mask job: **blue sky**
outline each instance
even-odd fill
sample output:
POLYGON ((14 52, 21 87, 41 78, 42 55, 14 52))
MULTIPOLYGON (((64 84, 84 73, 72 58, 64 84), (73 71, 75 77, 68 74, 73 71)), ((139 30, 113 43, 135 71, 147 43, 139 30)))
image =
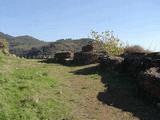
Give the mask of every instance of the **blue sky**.
POLYGON ((91 30, 102 31, 109 30, 113 30, 118 37, 122 40, 131 44, 138 44, 142 45, 146 48, 154 50, 160 50, 160 44, 159 46, 160 38, 160 0, 0 0, 0 31, 12 35, 24 35, 28 34, 40 39, 48 41, 52 41, 63 38, 75 38, 88 37, 91 30))

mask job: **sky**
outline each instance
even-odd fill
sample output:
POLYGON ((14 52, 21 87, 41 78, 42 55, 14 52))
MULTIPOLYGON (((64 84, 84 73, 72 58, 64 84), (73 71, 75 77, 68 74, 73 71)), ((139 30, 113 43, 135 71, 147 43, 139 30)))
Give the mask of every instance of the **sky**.
POLYGON ((141 45, 146 48, 156 51, 160 51, 160 4, 160 0, 0 0, 0 31, 14 36, 25 35, 30 35, 42 40, 49 41, 53 41, 58 39, 67 38, 84 38, 89 36, 91 30, 94 30, 100 32, 108 30, 114 31, 115 35, 119 37, 123 42, 130 44, 136 44, 141 45))

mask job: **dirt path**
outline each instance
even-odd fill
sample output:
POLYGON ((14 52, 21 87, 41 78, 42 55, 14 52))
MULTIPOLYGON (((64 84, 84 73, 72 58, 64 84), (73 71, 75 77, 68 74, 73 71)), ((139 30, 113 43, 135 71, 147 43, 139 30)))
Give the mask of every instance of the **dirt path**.
MULTIPOLYGON (((74 109, 73 113, 72 113, 76 120, 119 120, 127 120, 137 119, 133 117, 132 114, 128 113, 124 113, 119 109, 112 107, 102 103, 102 102, 97 99, 97 94, 98 96, 99 92, 103 92, 106 89, 104 85, 99 78, 95 79, 91 77, 89 77, 85 75, 75 75, 74 74, 75 78, 70 79, 72 88, 74 92, 74 93, 79 95, 80 101, 79 101, 74 109)), ((83 69, 95 66, 97 65, 90 65, 92 66, 79 67, 74 71, 78 70, 76 71, 83 69)), ((71 70, 70 72, 72 72, 71 70)))
POLYGON ((79 95, 80 100, 74 109, 73 114, 77 120, 102 120, 107 118, 106 109, 105 105, 104 105, 99 101, 98 101, 96 97, 99 91, 103 91, 105 89, 100 81, 96 80, 90 80, 87 78, 83 76, 80 76, 76 78, 71 80, 72 86, 72 90, 73 88, 74 93, 79 95))

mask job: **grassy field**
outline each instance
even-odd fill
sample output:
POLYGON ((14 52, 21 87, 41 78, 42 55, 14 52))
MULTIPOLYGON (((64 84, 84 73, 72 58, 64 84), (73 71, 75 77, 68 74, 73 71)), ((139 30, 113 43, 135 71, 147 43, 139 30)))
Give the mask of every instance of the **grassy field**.
MULTIPOLYGON (((1 56, 0 62, 1 60, 0 77, 0 120, 55 120, 62 119, 68 117, 69 117, 68 112, 70 108, 67 103, 67 97, 61 96, 62 88, 59 86, 63 86, 67 85, 67 82, 63 82, 56 72, 63 68, 61 68, 56 65, 49 66, 38 63, 35 61, 21 60, 21 59, 6 57, 2 55, 1 56)), ((69 96, 69 93, 65 93, 68 94, 69 96)))
POLYGON ((96 64, 92 65, 82 66, 65 66, 57 64, 48 64, 39 62, 36 60, 31 60, 21 59, 14 57, 10 56, 5 56, 2 54, 0 54, 0 120, 159 120, 160 118, 159 112, 155 109, 149 103, 145 103, 142 99, 137 97, 136 87, 133 83, 128 80, 128 77, 114 73, 110 73, 108 74, 99 72, 98 68, 96 64))

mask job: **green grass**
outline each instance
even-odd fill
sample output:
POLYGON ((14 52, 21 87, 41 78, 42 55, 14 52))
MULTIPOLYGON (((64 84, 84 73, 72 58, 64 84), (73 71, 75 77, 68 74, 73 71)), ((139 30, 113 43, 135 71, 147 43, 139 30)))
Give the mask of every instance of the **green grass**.
POLYGON ((0 66, 3 65, 6 57, 1 51, 0 54, 0 66))
POLYGON ((57 64, 49 64, 41 63, 36 60, 29 60, 17 58, 13 56, 6 56, 0 53, 0 120, 92 120, 113 119, 118 118, 121 120, 128 120, 138 118, 134 120, 145 119, 150 119, 159 120, 159 112, 153 108, 149 104, 145 103, 137 97, 137 88, 135 83, 130 76, 121 73, 105 71, 100 71, 98 66, 96 64, 83 66, 65 66, 57 64), (142 115, 140 114, 145 113, 142 115))
POLYGON ((3 65, 0 69, 0 120, 60 120, 64 119, 69 116, 69 111, 70 107, 66 104, 65 99, 62 99, 62 97, 57 95, 56 91, 60 91, 59 87, 61 83, 61 81, 52 73, 49 74, 49 67, 44 67, 43 65, 35 63, 34 61, 21 60, 16 58, 8 57, 4 57, 1 53, 0 55, 0 65, 3 65))

